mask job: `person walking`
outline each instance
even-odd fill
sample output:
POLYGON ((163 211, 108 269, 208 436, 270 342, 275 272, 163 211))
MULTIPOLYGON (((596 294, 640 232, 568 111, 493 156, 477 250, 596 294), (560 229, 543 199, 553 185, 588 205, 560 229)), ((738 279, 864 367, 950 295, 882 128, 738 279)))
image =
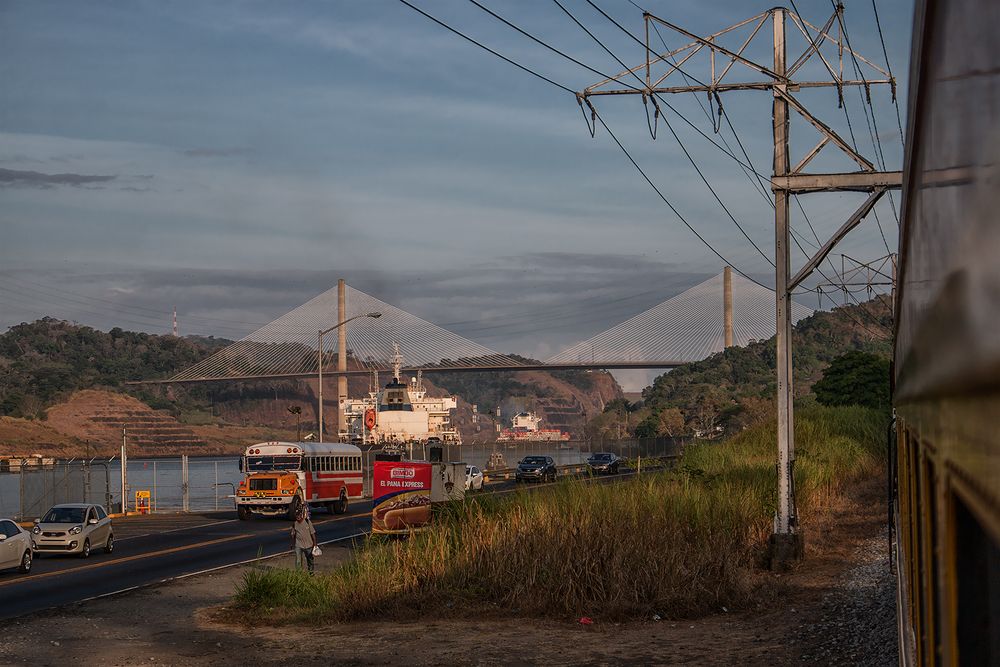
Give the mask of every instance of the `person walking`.
POLYGON ((292 547, 295 552, 295 566, 297 570, 302 569, 302 561, 305 559, 310 576, 314 573, 314 561, 313 550, 317 545, 317 537, 316 530, 304 511, 300 510, 297 514, 291 530, 292 547))

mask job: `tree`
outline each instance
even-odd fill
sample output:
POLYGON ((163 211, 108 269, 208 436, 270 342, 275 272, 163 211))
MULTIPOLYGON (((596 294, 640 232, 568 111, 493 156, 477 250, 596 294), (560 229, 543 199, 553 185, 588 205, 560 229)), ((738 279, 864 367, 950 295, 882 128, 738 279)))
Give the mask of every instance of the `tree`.
POLYGON ((686 426, 684 417, 680 409, 676 408, 667 408, 660 411, 656 423, 658 433, 671 437, 677 437, 684 432, 686 426))
POLYGON ((748 426, 762 423, 776 414, 776 404, 773 398, 764 398, 757 396, 743 396, 738 401, 740 409, 739 418, 740 425, 744 426, 748 426))
POLYGON ((639 423, 635 430, 635 438, 650 438, 657 437, 658 433, 658 427, 657 420, 653 415, 649 415, 639 423))
POLYGON ((875 408, 886 408, 890 405, 889 390, 889 362, 875 355, 858 351, 852 351, 833 359, 820 380, 812 387, 819 403, 830 406, 843 405, 860 405, 875 408))

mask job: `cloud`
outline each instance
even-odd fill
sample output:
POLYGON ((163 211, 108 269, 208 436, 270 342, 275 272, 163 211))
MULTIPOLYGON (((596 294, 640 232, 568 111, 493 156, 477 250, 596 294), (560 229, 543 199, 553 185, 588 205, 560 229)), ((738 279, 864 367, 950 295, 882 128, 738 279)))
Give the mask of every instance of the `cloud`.
POLYGON ((188 157, 198 158, 221 157, 233 157, 246 155, 252 152, 251 149, 242 147, 229 147, 219 148, 199 147, 183 151, 183 154, 188 157))
POLYGON ((50 174, 34 171, 15 170, 0 168, 0 185, 47 188, 62 185, 67 185, 77 187, 95 183, 103 183, 117 179, 118 175, 91 175, 72 173, 64 173, 50 174))

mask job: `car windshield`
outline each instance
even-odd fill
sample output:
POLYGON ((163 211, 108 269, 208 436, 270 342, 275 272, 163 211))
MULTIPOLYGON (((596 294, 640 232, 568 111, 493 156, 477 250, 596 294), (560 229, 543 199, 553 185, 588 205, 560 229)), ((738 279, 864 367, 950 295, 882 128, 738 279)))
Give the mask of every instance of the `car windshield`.
POLYGON ((292 455, 270 456, 272 455, 248 455, 246 458, 246 468, 248 472, 284 471, 295 470, 299 470, 301 457, 292 455))
POLYGON ((75 507, 56 507, 49 510, 43 519, 41 523, 83 523, 85 514, 85 508, 75 507))
POLYGON ((608 453, 599 453, 593 455, 591 459, 605 461, 609 461, 612 459, 612 455, 608 453))
POLYGON ((522 460, 523 464, 535 465, 547 463, 544 457, 527 457, 522 460))

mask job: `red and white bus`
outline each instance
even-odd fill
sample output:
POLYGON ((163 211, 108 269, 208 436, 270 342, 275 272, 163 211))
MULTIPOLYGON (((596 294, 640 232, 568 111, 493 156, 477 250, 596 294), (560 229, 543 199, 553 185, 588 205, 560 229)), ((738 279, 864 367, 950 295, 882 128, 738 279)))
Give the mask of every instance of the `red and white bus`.
POLYGON ((349 500, 363 498, 362 452, 357 446, 342 443, 288 442, 266 442, 249 446, 241 459, 241 471, 245 474, 236 491, 236 502, 239 519, 245 520, 256 514, 271 516, 285 515, 292 520, 302 506, 325 507, 329 512, 340 514, 347 511, 349 500))

